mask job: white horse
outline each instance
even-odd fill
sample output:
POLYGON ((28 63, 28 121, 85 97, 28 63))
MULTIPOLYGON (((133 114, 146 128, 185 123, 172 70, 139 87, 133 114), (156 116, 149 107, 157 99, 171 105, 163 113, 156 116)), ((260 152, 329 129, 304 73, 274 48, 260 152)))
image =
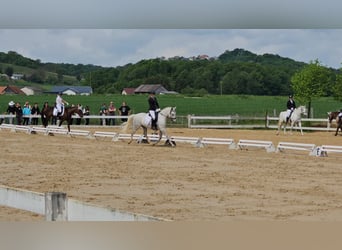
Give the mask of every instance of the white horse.
MULTIPOLYGON (((147 134, 147 128, 152 126, 151 125, 151 118, 148 113, 138 113, 129 116, 127 121, 123 128, 121 129, 124 131, 128 131, 128 129, 131 129, 131 140, 129 141, 129 145, 133 140, 133 136, 137 130, 141 127, 143 128, 143 133, 148 143, 149 143, 149 140, 147 134)), ((176 107, 166 107, 159 112, 158 117, 157 128, 159 132, 159 136, 158 140, 152 145, 159 143, 162 138, 163 135, 165 135, 168 142, 173 146, 175 146, 175 145, 171 140, 167 134, 166 131, 166 122, 167 118, 169 118, 173 121, 177 120, 176 119, 176 107)))
MULTIPOLYGON (((301 116, 302 114, 306 115, 307 113, 306 107, 304 106, 300 106, 293 111, 290 117, 291 131, 291 135, 292 133, 293 127, 296 123, 297 124, 300 130, 301 135, 303 135, 303 133, 301 125, 301 116)), ((284 134, 286 134, 286 121, 287 111, 282 111, 279 116, 278 127, 277 135, 279 134, 281 127, 284 123, 284 134)))

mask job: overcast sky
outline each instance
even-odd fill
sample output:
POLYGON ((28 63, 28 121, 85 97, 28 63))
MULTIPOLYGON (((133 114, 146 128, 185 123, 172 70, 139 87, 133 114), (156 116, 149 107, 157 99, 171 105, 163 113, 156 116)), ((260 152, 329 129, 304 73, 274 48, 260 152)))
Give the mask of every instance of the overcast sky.
POLYGON ((15 51, 24 56, 44 62, 81 64, 91 64, 103 66, 122 66, 129 63, 135 63, 143 59, 149 59, 163 56, 167 58, 175 56, 182 56, 187 57, 205 54, 211 57, 216 57, 228 50, 233 50, 237 48, 242 48, 257 54, 271 53, 308 63, 312 60, 318 59, 323 65, 340 69, 342 60, 342 29, 336 29, 240 29, 0 29, 0 52, 15 51))

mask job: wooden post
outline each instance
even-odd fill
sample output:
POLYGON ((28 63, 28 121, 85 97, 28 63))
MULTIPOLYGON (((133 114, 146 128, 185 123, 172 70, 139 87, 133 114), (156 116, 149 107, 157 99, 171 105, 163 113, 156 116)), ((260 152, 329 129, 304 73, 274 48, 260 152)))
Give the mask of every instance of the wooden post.
POLYGON ((67 197, 66 193, 56 192, 47 192, 49 193, 45 193, 45 215, 46 221, 66 221, 68 220, 67 211, 67 197))

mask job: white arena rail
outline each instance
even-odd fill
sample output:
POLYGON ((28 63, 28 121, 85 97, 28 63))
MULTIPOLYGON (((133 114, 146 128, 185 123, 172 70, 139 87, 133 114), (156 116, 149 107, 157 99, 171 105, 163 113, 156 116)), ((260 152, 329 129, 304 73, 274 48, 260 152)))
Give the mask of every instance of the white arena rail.
POLYGON ((8 129, 12 131, 13 132, 15 132, 15 125, 11 124, 8 124, 2 123, 0 126, 1 131, 3 129, 8 129))
POLYGON ((252 140, 245 140, 243 139, 238 141, 237 146, 241 149, 246 149, 249 147, 256 147, 261 148, 259 147, 266 149, 267 152, 274 152, 275 150, 275 148, 272 142, 270 141, 252 140))
POLYGON ((47 133, 45 134, 50 135, 59 134, 64 135, 68 135, 68 130, 64 128, 56 127, 49 127, 48 125, 47 129, 47 133))
POLYGON ((34 134, 41 133, 45 135, 49 134, 48 133, 48 129, 44 127, 34 126, 31 128, 31 134, 34 134))
POLYGON ((201 142, 206 145, 207 144, 225 145, 226 145, 231 149, 235 149, 236 147, 236 143, 235 145, 234 139, 226 138, 213 138, 205 137, 203 138, 202 138, 201 142))
POLYGON ((335 153, 342 153, 342 146, 332 145, 323 145, 319 147, 318 146, 316 152, 316 156, 328 156, 328 152, 335 153))
POLYGON ((79 130, 71 129, 69 133, 67 133, 71 136, 84 136, 88 138, 93 138, 90 132, 90 131, 83 130, 79 130))
POLYGON ((24 132, 30 134, 31 132, 31 127, 23 125, 17 125, 14 127, 14 131, 17 132, 19 131, 24 132))
POLYGON ((309 155, 316 155, 316 145, 314 144, 297 143, 287 142, 279 142, 277 148, 276 152, 284 152, 285 149, 291 150, 308 151, 309 151, 309 155))
POLYGON ((113 142, 114 141, 118 139, 117 138, 118 134, 115 132, 107 132, 99 131, 95 131, 93 135, 96 139, 101 138, 111 138, 113 142))
POLYGON ((68 198, 66 194, 57 192, 41 193, 4 186, 0 185, 0 205, 27 211, 45 216, 45 220, 50 221, 127 221, 170 221, 162 218, 122 211, 115 209, 107 208, 91 204, 68 198))

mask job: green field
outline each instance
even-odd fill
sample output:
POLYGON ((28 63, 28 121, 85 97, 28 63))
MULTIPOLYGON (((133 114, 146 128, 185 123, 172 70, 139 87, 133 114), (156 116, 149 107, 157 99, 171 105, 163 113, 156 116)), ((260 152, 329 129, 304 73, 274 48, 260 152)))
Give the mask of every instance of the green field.
MULTIPOLYGON (((177 115, 181 116, 185 116, 189 114, 202 115, 211 115, 215 116, 222 115, 231 115, 238 114, 241 116, 253 116, 260 117, 265 116, 266 112, 271 116, 280 112, 286 109, 287 96, 282 97, 278 96, 259 96, 215 95, 211 95, 204 97, 188 97, 181 95, 158 95, 157 97, 161 107, 172 106, 177 106, 177 115)), ((130 95, 126 96, 118 95, 93 95, 89 96, 63 96, 71 104, 77 104, 88 105, 91 111, 91 115, 98 115, 102 102, 108 105, 110 101, 113 101, 117 108, 121 105, 122 101, 126 101, 134 113, 142 112, 146 112, 148 108, 147 99, 148 95, 130 95)), ((32 96, 10 95, 2 95, 0 98, 0 112, 5 113, 9 101, 18 101, 23 105, 24 101, 28 101, 32 104, 36 102, 41 106, 47 100, 52 105, 55 100, 55 95, 40 95, 32 96)), ((327 118, 326 112, 338 110, 342 107, 342 103, 330 98, 322 98, 314 99, 312 103, 313 113, 314 118, 327 118)), ((304 104, 297 101, 297 106, 304 104)))

